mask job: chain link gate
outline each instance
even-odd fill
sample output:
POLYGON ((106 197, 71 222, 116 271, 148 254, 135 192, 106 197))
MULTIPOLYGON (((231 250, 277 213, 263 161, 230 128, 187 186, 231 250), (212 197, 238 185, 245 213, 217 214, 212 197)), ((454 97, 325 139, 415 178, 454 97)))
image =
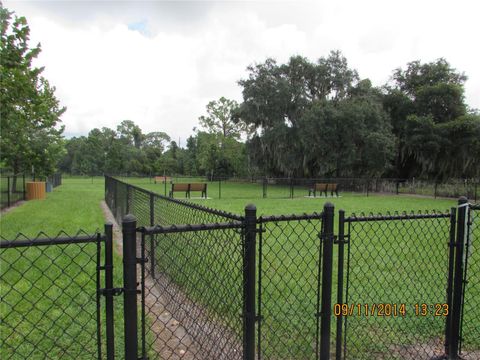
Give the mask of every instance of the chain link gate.
POLYGON ((480 358, 480 262, 480 204, 469 204, 467 211, 466 222, 467 228, 466 232, 465 251, 465 255, 463 261, 464 266, 462 308, 460 343, 460 353, 462 357, 469 358, 480 358))
MULTIPOLYGON (((105 227, 105 234, 90 234, 80 231, 72 237, 63 232, 56 237, 46 237, 43 232, 33 239, 20 234, 14 240, 7 240, 0 236, 0 290, 2 319, 0 323, 0 358, 69 359, 113 359, 113 309, 108 295, 109 289, 102 288, 103 284, 102 270, 111 273, 112 269, 111 255, 112 237, 112 225, 108 223, 105 227), (111 308, 111 312, 107 312, 105 329, 103 325, 103 307, 102 295, 106 295, 107 300, 105 309, 111 308), (112 340, 106 344, 102 341, 106 338, 112 340), (107 256, 102 262, 102 252, 107 256)), ((107 286, 112 283, 107 280, 107 286)))
POLYGON ((344 212, 340 213, 339 229, 338 292, 334 312, 337 317, 336 359, 430 359, 443 356, 446 351, 446 333, 452 307, 451 297, 454 247, 455 209, 451 213, 407 214, 356 216, 345 217, 344 212), (398 246, 396 238, 402 238, 406 246, 398 246))
POLYGON ((257 266, 258 270, 257 299, 257 359, 319 359, 321 350, 328 353, 329 341, 320 346, 321 332, 325 336, 325 321, 330 320, 330 304, 324 302, 331 299, 325 292, 331 292, 331 281, 325 280, 330 278, 328 273, 331 268, 333 240, 333 207, 327 207, 324 213, 284 216, 271 216, 258 218, 258 257, 257 266), (324 214, 327 211, 330 217, 331 226, 324 228, 324 214), (322 270, 322 255, 330 256, 323 263, 322 270), (321 291, 324 286, 329 286, 330 290, 321 291), (323 313, 323 328, 321 328, 320 320, 323 313), (328 242, 324 240, 328 234, 328 242))

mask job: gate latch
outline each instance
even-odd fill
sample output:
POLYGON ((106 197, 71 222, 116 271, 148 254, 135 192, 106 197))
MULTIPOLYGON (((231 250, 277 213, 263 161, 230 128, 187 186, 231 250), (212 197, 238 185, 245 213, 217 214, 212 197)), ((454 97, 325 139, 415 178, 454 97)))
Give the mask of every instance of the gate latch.
POLYGON ((112 288, 110 289, 99 289, 101 295, 106 296, 108 295, 117 296, 121 295, 124 292, 124 288, 112 288))

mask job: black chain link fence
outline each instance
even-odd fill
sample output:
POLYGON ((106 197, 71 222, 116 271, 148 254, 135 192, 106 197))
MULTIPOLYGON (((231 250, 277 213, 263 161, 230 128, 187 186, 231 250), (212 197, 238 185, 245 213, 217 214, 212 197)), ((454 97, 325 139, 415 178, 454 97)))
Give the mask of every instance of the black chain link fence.
POLYGON ((25 175, 9 175, 1 174, 0 179, 0 208, 3 209, 9 207, 13 205, 19 201, 26 199, 25 175))
POLYGON ((144 286, 143 297, 145 316, 145 340, 144 349, 149 349, 148 354, 150 359, 243 359, 242 328, 243 252, 242 222, 203 225, 155 227, 143 232, 142 243, 142 252, 149 260, 149 265, 144 267, 144 286))
MULTIPOLYGON (((315 184, 337 184, 338 195, 342 196, 346 193, 366 195, 375 194, 404 194, 431 197, 457 198, 462 195, 476 201, 480 198, 480 179, 462 179, 428 180, 392 178, 343 178, 331 177, 305 178, 260 176, 244 177, 210 177, 178 175, 165 177, 156 177, 149 174, 143 175, 125 175, 119 178, 126 182, 140 186, 145 186, 157 193, 168 196, 173 184, 184 183, 206 183, 208 188, 208 197, 229 199, 282 198, 297 198, 310 197, 315 184)), ((336 196, 335 190, 332 195, 332 187, 328 186, 327 197, 336 196)), ((185 193, 179 192, 174 195, 179 198, 185 197, 185 193)), ((317 197, 325 197, 325 193, 317 193, 317 197)), ((200 196, 199 192, 191 196, 200 196)))
POLYGON ((79 231, 74 237, 61 232, 57 237, 47 238, 44 233, 32 239, 20 234, 14 239, 9 241, 0 236, 0 287, 1 301, 0 310, 2 319, 0 323, 0 359, 92 359, 101 357, 99 320, 100 306, 98 290, 100 280, 97 268, 100 263, 100 249, 105 238, 99 234, 89 235, 79 231))
MULTIPOLYGON (((478 296, 475 243, 471 242, 466 248, 463 268, 461 263, 463 240, 456 228, 462 226, 454 208, 448 213, 410 213, 345 217, 341 211, 337 238, 333 236, 333 206, 331 217, 320 214, 258 217, 254 213, 253 232, 248 231, 249 216, 240 216, 159 195, 107 176, 106 181, 106 200, 116 217, 131 213, 137 217, 137 260, 145 264, 138 266, 138 280, 142 287, 139 297, 141 314, 139 353, 150 358, 181 359, 253 359, 315 359, 329 355, 338 359, 429 359, 457 351, 458 337, 454 324, 460 317, 458 275, 465 269, 466 286, 461 286, 465 306, 463 314, 463 349, 467 359, 474 359, 478 352, 478 296), (249 261, 248 240, 253 235, 255 249, 249 261), (329 304, 337 290, 337 304, 329 304), (332 248, 334 241, 336 255, 332 264, 332 248), (255 284, 252 289, 248 279, 252 274, 255 284), (337 319, 336 331, 328 322, 337 319), (338 278, 331 275, 336 267, 338 278)), ((474 218, 469 221, 470 238, 478 237, 474 218)))
POLYGON ((345 232, 348 243, 346 262, 344 304, 334 309, 336 315, 343 315, 344 327, 344 359, 428 359, 445 354, 444 336, 447 316, 451 306, 447 298, 447 285, 449 281, 449 266, 451 214, 431 214, 408 214, 358 216, 352 216, 345 219, 345 232))

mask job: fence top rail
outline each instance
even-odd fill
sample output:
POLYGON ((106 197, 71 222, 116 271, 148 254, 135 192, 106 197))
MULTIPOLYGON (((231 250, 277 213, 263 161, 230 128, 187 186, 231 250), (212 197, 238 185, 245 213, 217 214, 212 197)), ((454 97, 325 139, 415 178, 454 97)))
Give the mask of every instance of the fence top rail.
POLYGON ((208 231, 211 230, 234 229, 240 229, 244 227, 244 222, 240 221, 233 221, 231 222, 220 223, 198 224, 188 224, 178 225, 162 226, 158 225, 150 227, 141 227, 136 230, 147 235, 162 234, 184 232, 208 231))
POLYGON ((471 204, 470 207, 472 210, 480 210, 480 204, 471 204))
POLYGON ((393 213, 395 214, 387 213, 386 215, 380 214, 372 214, 372 213, 368 215, 362 214, 359 215, 353 214, 345 219, 345 222, 366 222, 370 221, 405 220, 427 219, 444 218, 451 218, 451 212, 445 212, 443 213, 434 211, 430 213, 409 213, 405 212, 401 213, 393 213))
POLYGON ((69 236, 65 234, 53 238, 49 237, 42 233, 41 233, 34 238, 30 239, 21 233, 16 236, 15 240, 8 240, 0 236, 0 249, 9 248, 14 248, 36 246, 58 245, 75 244, 98 242, 105 241, 107 236, 98 232, 90 235, 88 234, 81 234, 74 236, 69 236))
POLYGON ((276 222, 284 221, 301 220, 309 220, 322 219, 323 217, 323 212, 317 213, 316 212, 309 214, 305 213, 301 214, 281 215, 260 216, 257 220, 257 223, 276 222))
POLYGON ((110 178, 118 182, 126 185, 137 190, 142 192, 146 194, 152 195, 163 200, 178 204, 187 207, 201 211, 224 217, 230 219, 240 221, 244 220, 242 216, 238 215, 228 212, 211 208, 193 203, 189 202, 185 200, 176 199, 168 197, 162 195, 139 187, 120 180, 111 176, 105 175, 106 178, 110 178))

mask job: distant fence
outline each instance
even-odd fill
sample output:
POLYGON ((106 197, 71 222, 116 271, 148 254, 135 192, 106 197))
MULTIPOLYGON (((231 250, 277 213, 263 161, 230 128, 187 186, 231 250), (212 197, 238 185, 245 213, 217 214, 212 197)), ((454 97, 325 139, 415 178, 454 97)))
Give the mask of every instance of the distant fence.
POLYGON ((2 209, 9 207, 13 205, 17 202, 26 199, 25 174, 15 175, 2 175, 0 179, 1 183, 0 187, 1 189, 0 204, 2 209))
POLYGON ((62 183, 62 174, 60 173, 56 173, 52 175, 48 177, 47 178, 47 183, 49 183, 51 184, 53 188, 60 186, 62 183))
MULTIPOLYGON (((144 179, 145 183, 155 184, 157 188, 155 192, 168 196, 172 183, 203 182, 208 182, 208 193, 210 197, 219 198, 295 198, 308 197, 310 190, 314 188, 315 184, 323 183, 328 184, 337 184, 339 195, 346 192, 367 195, 373 194, 405 194, 432 197, 457 198, 464 195, 476 202, 480 199, 480 179, 453 179, 441 181, 387 178, 299 178, 277 177, 244 177, 214 178, 198 176, 169 176, 168 182, 155 182, 155 177, 151 175, 123 175, 116 177, 132 183, 131 179, 144 179), (243 188, 241 192, 237 190, 243 188)), ((327 195, 332 196, 331 192, 327 190, 327 195)))

